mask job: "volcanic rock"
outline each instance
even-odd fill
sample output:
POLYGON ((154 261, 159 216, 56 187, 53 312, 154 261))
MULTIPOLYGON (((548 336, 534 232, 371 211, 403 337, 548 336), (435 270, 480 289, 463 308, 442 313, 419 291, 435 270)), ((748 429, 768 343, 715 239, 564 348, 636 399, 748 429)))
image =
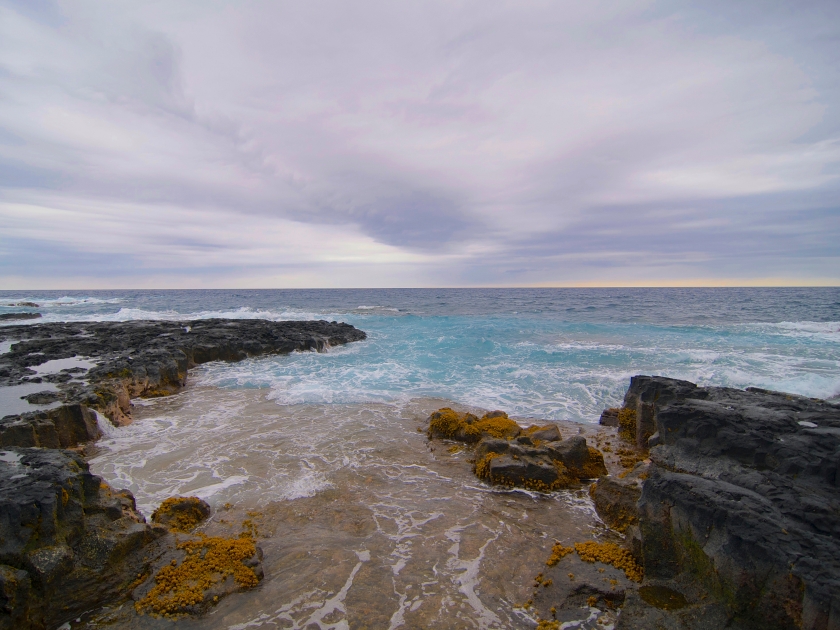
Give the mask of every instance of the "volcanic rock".
POLYGON ((66 450, 12 447, 0 451, 0 628, 53 628, 89 609, 123 594, 122 589, 133 580, 144 561, 138 551, 165 533, 166 529, 150 527, 136 510, 133 496, 127 491, 116 491, 90 472, 87 463, 77 454, 66 450))
POLYGON ((689 576, 726 609, 729 627, 773 629, 837 630, 840 624, 840 407, 824 401, 754 388, 743 390, 697 386, 689 382, 659 377, 634 376, 624 402, 624 409, 636 409, 636 442, 651 444, 649 478, 644 480, 638 505, 640 550, 647 578, 663 580, 685 579, 689 576))
POLYGON ((584 437, 576 436, 564 440, 547 442, 538 446, 530 446, 517 441, 485 437, 477 444, 475 454, 475 471, 477 476, 490 482, 504 485, 519 486, 541 491, 555 490, 577 483, 582 479, 596 478, 607 473, 601 452, 588 446, 584 437))
POLYGON ((39 412, 31 412, 15 416, 0 417, 0 447, 18 446, 23 447, 72 448, 89 441, 97 440, 101 434, 94 412, 79 403, 39 412))
POLYGON ((0 355, 0 386, 45 381, 59 384, 60 400, 66 404, 81 404, 99 410, 117 425, 130 423, 130 398, 140 396, 152 397, 174 393, 186 384, 188 368, 210 361, 239 361, 249 357, 298 351, 323 351, 332 346, 366 339, 365 333, 345 323, 317 321, 273 322, 265 320, 234 320, 210 319, 183 322, 163 321, 96 322, 55 323, 0 327, 0 340, 14 340, 10 351, 0 355), (51 360, 82 357, 97 364, 80 377, 78 368, 69 368, 58 373, 38 375, 31 368, 51 360))

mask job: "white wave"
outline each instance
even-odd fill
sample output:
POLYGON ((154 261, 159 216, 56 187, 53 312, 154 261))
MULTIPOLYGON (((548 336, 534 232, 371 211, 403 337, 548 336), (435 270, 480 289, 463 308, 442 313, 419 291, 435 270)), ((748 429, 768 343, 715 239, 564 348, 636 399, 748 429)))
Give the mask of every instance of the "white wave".
POLYGON ((106 438, 112 439, 118 436, 120 429, 113 424, 106 416, 95 410, 93 410, 97 421, 97 425, 102 435, 106 438))
POLYGON ((774 335, 778 335, 797 338, 809 338, 836 343, 840 343, 840 322, 835 321, 823 322, 804 321, 790 322, 785 321, 777 323, 766 323, 747 324, 743 327, 748 331, 774 335))
POLYGON ((65 313, 45 313, 43 317, 39 319, 34 323, 41 323, 65 321, 97 322, 102 321, 134 321, 138 320, 169 321, 183 321, 213 319, 262 319, 272 321, 296 321, 337 320, 343 316, 338 313, 323 313, 300 311, 275 311, 245 307, 229 310, 222 310, 183 312, 172 310, 149 310, 136 308, 124 307, 113 313, 100 313, 77 315, 65 313))
POLYGON ((63 296, 58 298, 49 298, 29 297, 7 298, 3 298, 3 306, 14 305, 23 302, 34 303, 40 308, 64 307, 86 305, 115 304, 122 302, 122 298, 112 298, 104 299, 92 297, 79 297, 63 296))
POLYGON ((217 483, 204 486, 190 490, 189 494, 205 500, 222 491, 228 488, 247 483, 250 478, 248 475, 233 475, 217 483))
POLYGON ((312 497, 322 491, 332 487, 332 485, 322 474, 316 473, 306 473, 284 486, 280 492, 278 498, 288 500, 312 497))
POLYGON ((393 312, 400 312, 400 309, 397 308, 375 305, 370 306, 366 305, 361 305, 356 307, 356 310, 367 311, 376 311, 374 310, 393 312))

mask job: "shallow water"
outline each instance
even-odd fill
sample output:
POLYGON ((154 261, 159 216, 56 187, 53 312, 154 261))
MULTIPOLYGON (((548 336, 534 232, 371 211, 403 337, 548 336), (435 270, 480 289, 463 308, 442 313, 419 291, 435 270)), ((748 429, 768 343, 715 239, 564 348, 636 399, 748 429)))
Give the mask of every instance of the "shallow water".
POLYGON ((207 373, 198 373, 184 393, 135 408, 135 423, 113 430, 99 442, 90 467, 115 485, 130 488, 147 517, 164 498, 174 495, 198 495, 214 506, 212 530, 237 532, 242 519, 252 517, 257 522, 265 555, 266 578, 256 590, 228 597, 205 619, 179 621, 177 626, 209 628, 528 628, 534 625, 524 610, 514 607, 528 598, 533 577, 541 571, 554 541, 570 542, 608 534, 595 515, 584 488, 546 496, 522 491, 499 491, 475 479, 466 452, 450 453, 442 441, 429 442, 419 430, 429 413, 448 401, 421 399, 402 404, 282 405, 269 398, 270 389, 221 389, 203 384, 207 373))

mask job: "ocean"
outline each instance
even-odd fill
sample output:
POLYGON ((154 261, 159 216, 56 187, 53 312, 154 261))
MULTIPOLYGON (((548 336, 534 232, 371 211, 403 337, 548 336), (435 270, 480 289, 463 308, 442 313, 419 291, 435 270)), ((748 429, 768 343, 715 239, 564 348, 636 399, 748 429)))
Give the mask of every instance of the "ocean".
POLYGON ((583 490, 544 494, 487 487, 471 475, 467 454, 428 442, 422 430, 428 413, 442 406, 503 410, 522 422, 570 421, 588 431, 605 407, 619 405, 632 374, 657 374, 690 380, 702 385, 754 386, 832 400, 840 397, 840 288, 728 288, 724 289, 471 289, 92 291, 86 292, 0 291, 0 313, 30 309, 44 315, 35 321, 230 318, 345 320, 368 333, 368 340, 329 350, 199 366, 190 372, 188 387, 173 397, 135 402, 134 423, 121 429, 104 424, 105 434, 90 456, 91 468, 114 486, 130 488, 146 516, 168 495, 199 495, 215 509, 215 527, 258 513, 267 577, 258 589, 227 598, 205 619, 179 621, 176 626, 218 628, 526 628, 535 625, 526 610, 518 608, 554 539, 568 544, 582 538, 608 536, 583 490), (37 307, 6 306, 22 302, 37 303, 37 307))

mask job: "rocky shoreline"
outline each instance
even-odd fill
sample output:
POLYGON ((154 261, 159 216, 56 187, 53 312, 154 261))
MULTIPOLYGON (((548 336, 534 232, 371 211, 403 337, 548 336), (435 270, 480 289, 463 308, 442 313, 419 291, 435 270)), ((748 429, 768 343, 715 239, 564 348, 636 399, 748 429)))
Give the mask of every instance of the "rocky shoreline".
MULTIPOLYGON (((68 406, 79 405, 102 412, 116 426, 131 423, 131 398, 163 396, 178 392, 186 383, 188 369, 212 361, 237 361, 270 354, 285 354, 296 351, 322 351, 329 347, 366 339, 365 333, 346 323, 319 321, 287 321, 209 319, 190 321, 75 322, 9 326, 0 328, 0 342, 13 342, 8 352, 0 354, 0 387, 44 384, 44 391, 28 395, 30 402, 68 406), (42 372, 51 362, 53 369, 42 372), (74 359, 85 365, 81 367, 74 364, 74 359)), ((33 442, 12 444, 3 438, 6 427, 0 427, 0 445, 38 446, 38 433, 36 429, 33 442)), ((25 420, 34 423, 38 420, 26 415, 25 420)))
MULTIPOLYGON (((523 427, 499 411, 479 416, 443 408, 429 416, 428 439, 472 452, 473 473, 483 481, 540 493, 587 485, 596 511, 609 529, 601 539, 555 545, 544 566, 535 567, 533 596, 522 605, 541 630, 558 630, 564 622, 583 619, 581 629, 614 622, 614 628, 840 630, 840 407, 828 402, 764 390, 705 387, 663 377, 635 376, 620 408, 605 410, 598 430, 576 430, 568 424, 523 427)), ((117 425, 131 422, 131 397, 171 395, 185 385, 189 367, 213 360, 238 361, 250 356, 325 348, 366 338, 364 332, 338 322, 268 322, 260 320, 204 320, 189 322, 74 323, 0 327, 0 341, 15 341, 0 358, 0 387, 51 386, 28 399, 45 408, 0 419, 0 628, 55 628, 87 611, 126 599, 134 603, 113 622, 140 628, 151 621, 137 614, 201 614, 225 595, 253 586, 263 577, 255 527, 248 520, 234 537, 212 537, 192 531, 210 512, 197 498, 165 502, 147 524, 129 492, 116 490, 89 471, 82 452, 100 433, 96 410, 117 425), (67 365, 82 357, 88 367, 67 365), (52 361, 56 370, 37 369, 52 361)))
POLYGON ((537 614, 540 630, 557 630, 563 622, 582 622, 581 628, 596 628, 600 610, 620 609, 615 629, 667 628, 676 630, 769 629, 837 630, 840 623, 840 407, 825 401, 754 388, 743 390, 709 387, 663 377, 633 376, 621 408, 605 410, 600 422, 609 433, 593 435, 603 454, 577 435, 563 439, 557 426, 533 427, 523 430, 500 424, 502 411, 481 418, 453 417, 450 409, 442 409, 430 416, 429 437, 473 443, 475 474, 489 482, 545 491, 580 483, 603 466, 605 452, 615 474, 600 476, 589 488, 598 515, 621 539, 620 545, 607 541, 582 541, 569 548, 559 544, 535 577, 534 594, 524 606, 537 614), (623 472, 614 470, 616 457, 623 472))
POLYGON ((50 408, 0 417, 0 629, 50 629, 100 606, 129 598, 136 601, 137 613, 175 614, 202 613, 225 595, 254 585, 262 578, 261 551, 254 542, 254 529, 246 520, 238 537, 213 537, 189 532, 209 514, 209 506, 199 506, 200 518, 171 520, 156 512, 150 525, 138 511, 130 491, 116 490, 91 473, 83 456, 84 446, 101 436, 96 410, 117 426, 131 422, 131 399, 140 396, 160 396, 175 393, 186 384, 188 369, 196 365, 215 360, 236 361, 255 356, 314 350, 365 339, 365 333, 347 324, 321 321, 271 322, 263 320, 200 320, 189 322, 112 322, 50 324, 0 327, 0 341, 9 345, 0 358, 0 392, 30 385, 51 387, 25 397, 30 403, 50 408))

